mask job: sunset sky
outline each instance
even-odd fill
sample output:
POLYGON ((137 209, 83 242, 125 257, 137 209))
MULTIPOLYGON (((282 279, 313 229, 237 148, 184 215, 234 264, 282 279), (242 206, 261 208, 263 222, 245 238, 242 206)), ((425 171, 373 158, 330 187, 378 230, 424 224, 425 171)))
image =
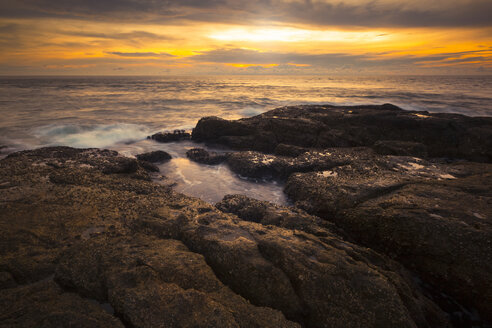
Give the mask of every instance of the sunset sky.
POLYGON ((184 0, 180 1, 138 0, 0 0, 0 75, 75 75, 92 74, 102 75, 257 74, 492 74, 492 0, 486 0, 303 0, 184 0))

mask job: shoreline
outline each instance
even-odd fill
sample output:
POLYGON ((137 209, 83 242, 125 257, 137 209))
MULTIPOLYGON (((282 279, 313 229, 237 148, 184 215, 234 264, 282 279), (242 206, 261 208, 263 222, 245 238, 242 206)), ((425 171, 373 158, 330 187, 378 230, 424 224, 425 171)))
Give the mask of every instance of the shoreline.
POLYGON ((304 327, 347 325, 421 327, 475 324, 485 327, 490 323, 492 246, 491 202, 492 160, 492 119, 402 110, 390 104, 379 106, 296 106, 280 108, 249 118, 229 122, 213 116, 199 120, 190 139, 231 148, 231 152, 216 161, 217 154, 205 151, 190 155, 191 160, 216 164, 225 163, 235 174, 254 179, 273 179, 285 182, 285 192, 296 206, 286 207, 238 195, 228 196, 214 206, 151 182, 144 163, 107 150, 52 147, 14 153, 1 160, 2 232, 6 247, 0 266, 3 287, 6 293, 2 300, 30 310, 17 319, 8 310, 2 317, 19 323, 37 317, 52 320, 55 309, 62 304, 62 316, 70 316, 76 303, 91 310, 76 319, 98 322, 107 327, 174 320, 169 326, 191 324, 231 326, 304 327), (115 317, 87 304, 87 298, 111 305, 115 317), (470 311, 452 315, 455 299, 470 311), (41 302, 36 296, 19 300, 17 295, 40 295, 51 295, 41 302), (482 318, 478 322, 471 309, 478 309, 482 318), (41 305, 48 310, 38 314, 33 308, 41 305), (442 292, 451 296, 448 300, 435 298, 442 292), (412 277, 415 272, 422 281, 419 287, 412 277))

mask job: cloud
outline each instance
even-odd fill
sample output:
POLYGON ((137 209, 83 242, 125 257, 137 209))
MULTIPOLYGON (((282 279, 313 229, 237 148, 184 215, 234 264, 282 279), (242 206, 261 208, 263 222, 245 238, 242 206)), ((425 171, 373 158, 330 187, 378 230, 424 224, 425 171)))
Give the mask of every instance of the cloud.
POLYGON ((72 36, 86 37, 100 39, 125 40, 130 40, 134 39, 143 40, 155 40, 159 41, 164 40, 177 40, 177 38, 166 35, 158 34, 153 33, 144 31, 135 31, 124 33, 99 33, 95 32, 73 31, 61 31, 60 34, 72 36))
POLYGON ((492 11, 492 0, 436 0, 432 2, 423 0, 406 1, 400 0, 254 0, 247 1, 237 0, 184 0, 180 1, 166 0, 161 1, 149 0, 42 0, 4 1, 0 2, 0 14, 4 17, 59 17, 91 20, 100 19, 112 21, 127 21, 150 22, 164 24, 181 20, 236 23, 260 22, 279 23, 300 23, 309 25, 334 26, 386 27, 390 26, 415 27, 429 27, 436 26, 451 27, 492 26, 490 15, 492 11))
POLYGON ((175 57, 174 55, 162 52, 158 53, 152 52, 106 52, 107 54, 119 56, 124 57, 175 57))
POLYGON ((282 65, 297 64, 323 68, 338 68, 342 67, 361 68, 372 68, 379 67, 383 68, 394 67, 409 67, 422 64, 429 65, 447 63, 451 64, 491 60, 492 54, 492 50, 486 50, 444 53, 437 55, 407 56, 382 56, 371 54, 356 55, 343 53, 309 54, 299 53, 263 52, 253 50, 233 48, 234 49, 218 49, 201 53, 187 58, 197 62, 230 64, 235 63, 239 64, 258 65, 277 64, 282 65))

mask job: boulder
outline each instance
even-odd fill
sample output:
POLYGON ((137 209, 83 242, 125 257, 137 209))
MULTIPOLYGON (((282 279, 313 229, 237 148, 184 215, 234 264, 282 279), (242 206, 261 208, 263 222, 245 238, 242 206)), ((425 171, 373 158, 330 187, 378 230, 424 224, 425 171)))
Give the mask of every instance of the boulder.
POLYGON ((210 152, 202 148, 192 148, 186 152, 187 157, 191 160, 202 164, 212 165, 216 165, 221 163, 225 161, 227 159, 228 155, 229 154, 220 154, 216 152, 210 152))
POLYGON ((161 150, 156 150, 158 151, 154 151, 136 155, 136 158, 141 161, 144 161, 152 163, 162 163, 168 161, 172 159, 172 156, 170 155, 166 152, 161 150))
POLYGON ((406 111, 389 104, 384 105, 354 106, 313 105, 282 107, 256 116, 235 121, 229 121, 214 117, 203 118, 197 124, 191 136, 194 140, 227 145, 232 148, 243 150, 253 150, 272 153, 281 144, 312 148, 345 147, 364 146, 371 147, 379 142, 374 148, 399 155, 426 155, 433 157, 461 158, 483 162, 492 162, 492 118, 484 117, 471 117, 455 114, 433 113, 414 111, 406 111))
POLYGON ((191 134, 187 132, 184 130, 175 130, 172 132, 159 132, 150 136, 146 137, 148 139, 154 140, 161 143, 175 142, 180 141, 187 140, 191 138, 191 134))

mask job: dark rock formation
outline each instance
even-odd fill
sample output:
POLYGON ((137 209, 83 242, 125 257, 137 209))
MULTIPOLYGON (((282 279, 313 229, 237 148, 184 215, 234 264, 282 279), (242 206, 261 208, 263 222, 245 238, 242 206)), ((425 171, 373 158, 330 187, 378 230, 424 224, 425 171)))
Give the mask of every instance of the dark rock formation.
POLYGON ((159 132, 151 136, 148 136, 147 139, 151 139, 162 143, 174 142, 178 141, 187 140, 191 138, 191 134, 187 132, 184 131, 186 130, 175 130, 172 132, 159 132))
POLYGON ((123 328, 124 326, 120 320, 107 312, 96 301, 83 298, 77 294, 65 291, 51 280, 48 279, 27 285, 2 290, 0 295, 0 326, 5 327, 45 327, 49 328, 68 327, 123 328))
POLYGON ((137 155, 136 158, 139 160, 148 162, 153 163, 160 163, 168 161, 172 159, 172 156, 167 153, 167 152, 160 150, 156 151, 154 151, 137 155))
MULTIPOLYGON (((351 240, 387 254, 413 270, 428 284, 435 286, 438 294, 445 293, 454 297, 467 306, 478 309, 483 317, 492 320, 492 222, 492 164, 483 163, 492 161, 492 118, 473 118, 452 114, 432 114, 425 112, 408 112, 391 105, 350 107, 306 106, 280 108, 251 118, 232 121, 209 118, 201 119, 193 133, 193 139, 213 143, 221 143, 237 149, 247 149, 228 156, 228 164, 232 170, 241 175, 258 179, 264 178, 287 179, 285 191, 296 206, 335 224, 342 234, 351 240), (449 158, 464 158, 478 162, 456 161, 449 158), (222 128, 211 132, 209 128, 218 125, 222 128), (427 159, 407 156, 427 157, 427 159)), ((282 224, 283 219, 272 214, 269 206, 234 197, 217 204, 219 208, 236 214, 244 219, 282 224)), ((457 325, 464 324, 458 317, 452 317, 457 325)), ((309 233, 321 238, 313 229, 309 233)))
POLYGON ((220 154, 216 152, 210 152, 202 148, 194 148, 187 151, 186 154, 189 159, 199 163, 210 165, 214 165, 219 164, 223 162, 227 159, 228 154, 220 154))
POLYGON ((0 161, 0 237, 0 269, 3 289, 0 295, 0 322, 16 326, 57 326, 71 322, 76 326, 112 327, 125 325, 131 327, 300 327, 433 327, 442 327, 448 324, 440 309, 421 293, 406 270, 390 259, 371 250, 349 243, 337 235, 332 225, 297 209, 282 208, 242 198, 227 197, 219 208, 239 215, 222 212, 202 201, 175 193, 169 188, 148 181, 147 173, 135 159, 136 170, 128 173, 106 169, 114 163, 126 162, 116 152, 55 147, 15 153, 0 161))
POLYGON ((330 220, 342 228, 351 236, 363 244, 391 255, 418 272, 425 280, 438 286, 448 294, 454 295, 467 304, 472 304, 485 314, 492 313, 491 303, 492 299, 492 225, 490 219, 492 215, 492 195, 490 187, 492 183, 492 164, 470 163, 437 164, 409 157, 377 157, 371 161, 358 161, 323 172, 298 173, 291 175, 286 186, 286 192, 301 208, 330 220))
POLYGON ((395 106, 387 104, 380 106, 355 106, 351 107, 319 106, 314 105, 279 108, 254 117, 233 121, 229 121, 214 117, 202 118, 193 131, 192 138, 197 141, 223 144, 236 149, 254 150, 271 153, 281 144, 315 148, 364 146, 373 146, 378 142, 391 141, 391 144, 375 145, 377 149, 391 150, 391 154, 419 156, 427 152, 428 156, 437 157, 463 158, 476 161, 488 162, 492 161, 492 118, 478 117, 467 117, 463 115, 405 111, 395 106))

